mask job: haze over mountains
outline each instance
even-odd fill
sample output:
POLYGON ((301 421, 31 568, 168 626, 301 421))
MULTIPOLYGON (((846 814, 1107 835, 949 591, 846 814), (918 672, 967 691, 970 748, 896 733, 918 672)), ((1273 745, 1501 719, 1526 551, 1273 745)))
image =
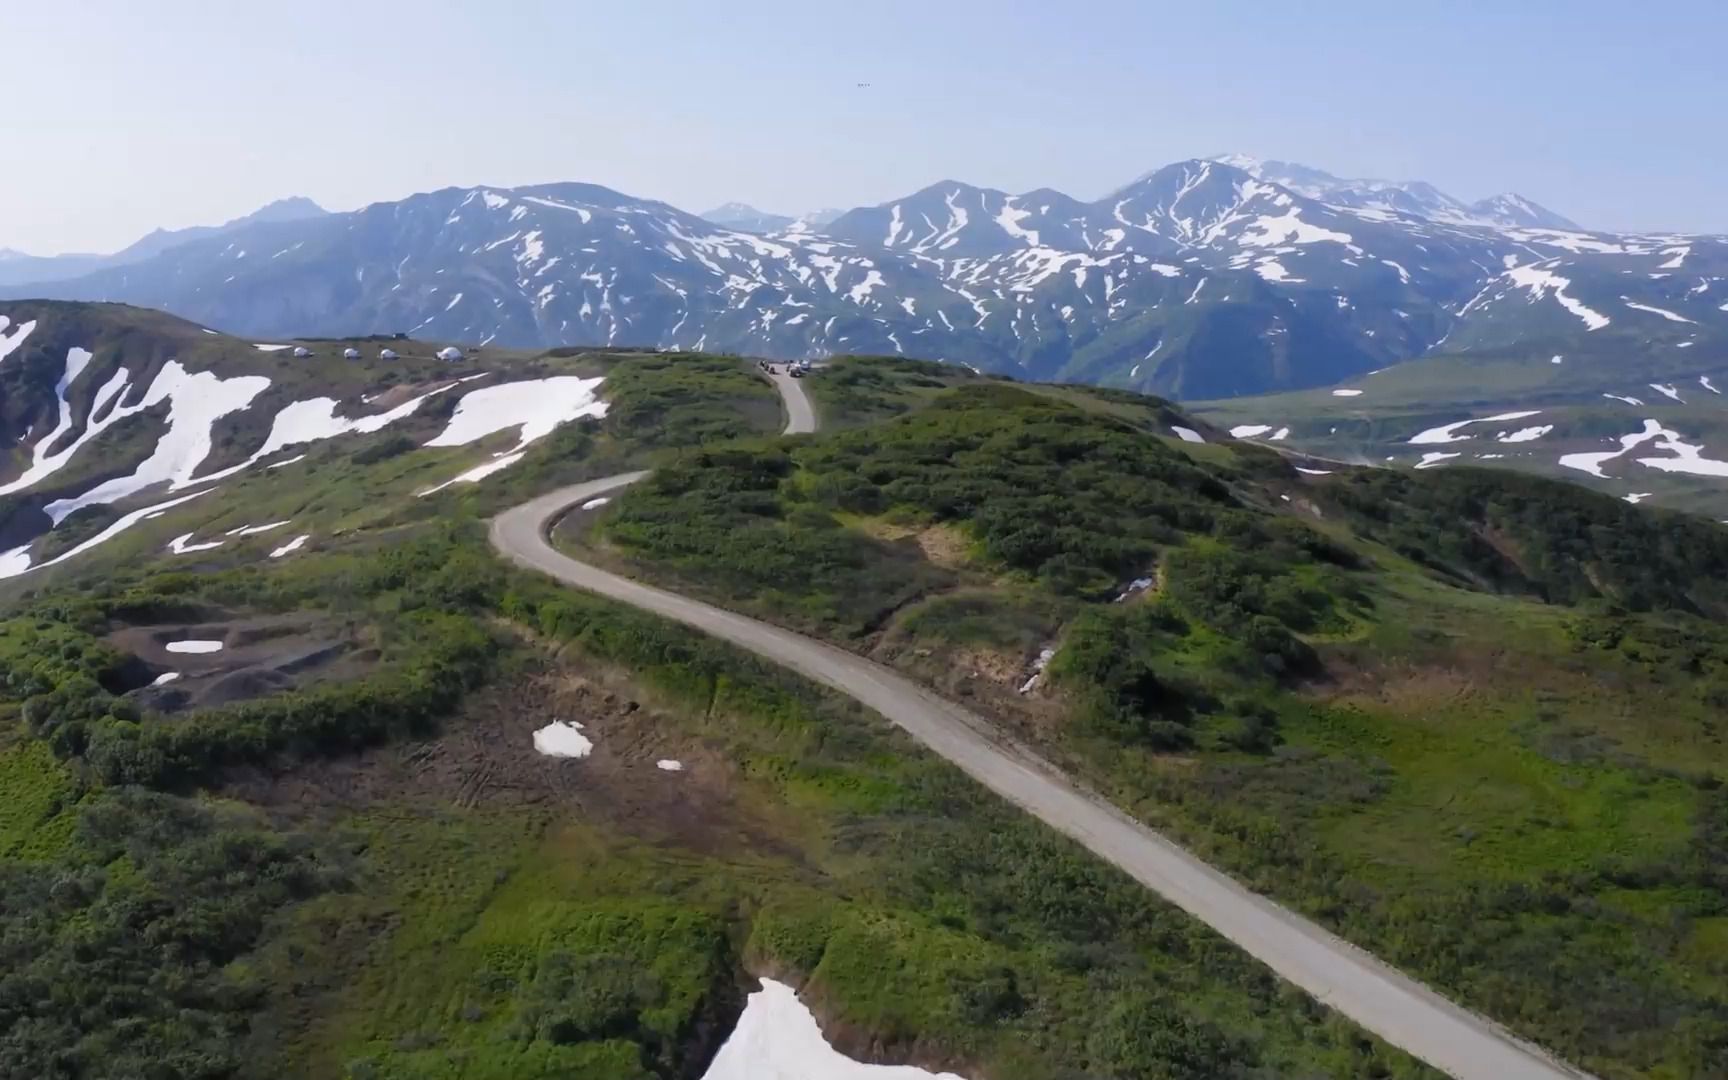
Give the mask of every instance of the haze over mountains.
POLYGON ((730 203, 707 218, 592 184, 449 188, 340 214, 257 215, 149 254, 71 276, 0 287, 0 295, 115 300, 156 307, 235 333, 264 336, 394 332, 499 345, 608 344, 800 357, 850 352, 918 355, 1031 378, 1096 382, 1192 399, 1326 385, 1437 350, 1526 349, 1545 356, 1580 340, 1623 339, 1629 356, 1717 339, 1728 325, 1728 246, 1721 238, 1591 233, 1524 197, 1508 194, 1468 204, 1421 182, 1347 181, 1305 166, 1232 157, 1169 164, 1094 202, 1044 188, 1017 195, 952 180, 817 224, 730 203))

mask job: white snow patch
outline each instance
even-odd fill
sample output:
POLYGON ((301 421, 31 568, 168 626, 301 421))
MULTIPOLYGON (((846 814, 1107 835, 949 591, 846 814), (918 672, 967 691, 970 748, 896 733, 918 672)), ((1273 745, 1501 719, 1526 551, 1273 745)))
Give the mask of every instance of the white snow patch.
POLYGON ((1711 392, 1717 394, 1721 394, 1721 391, 1714 386, 1709 376, 1699 376, 1699 382, 1702 387, 1711 392))
POLYGON ((430 447, 465 446, 503 430, 518 429, 518 442, 513 448, 495 453, 493 461, 488 462, 420 494, 426 496, 456 483, 473 483, 519 461, 530 443, 550 434, 560 424, 583 417, 604 416, 608 406, 595 395, 604 378, 556 377, 502 384, 471 391, 462 397, 444 431, 423 445, 430 447))
POLYGON ((1229 434, 1234 438, 1249 438, 1270 432, 1272 429, 1271 425, 1240 425, 1230 429, 1229 434))
POLYGON ((1461 453, 1451 452, 1453 453, 1435 451, 1425 452, 1420 462, 1414 467, 1419 470, 1437 467, 1445 461, 1460 457, 1461 453))
POLYGON ((684 767, 681 761, 674 759, 661 759, 656 762, 657 769, 667 772, 679 772, 683 771, 684 767))
POLYGON ((608 504, 612 499, 608 496, 601 496, 589 500, 580 505, 580 510, 589 510, 598 508, 608 504))
POLYGON ((1347 388, 1345 389, 1336 389, 1331 392, 1333 396, 1340 397, 1354 397, 1361 396, 1364 392, 1359 389, 1347 388))
POLYGON ((44 508, 55 524, 82 507, 100 503, 114 503, 165 481, 173 491, 219 478, 215 476, 194 479, 194 473, 211 451, 212 426, 220 417, 244 409, 270 386, 270 379, 260 376, 242 376, 225 380, 210 372, 189 373, 174 359, 164 364, 142 401, 134 406, 117 406, 109 412, 100 425, 92 423, 75 448, 96 432, 124 417, 169 400, 168 430, 160 437, 152 454, 130 474, 101 483, 79 496, 51 502, 44 508))
POLYGON ((1626 307, 1637 310, 1655 314, 1669 321, 1687 324, 1695 324, 1694 320, 1689 319, 1671 311, 1657 307, 1630 301, 1622 298, 1626 307))
POLYGON ((1640 399, 1634 397, 1609 393, 1604 393, 1602 397, 1620 401, 1630 405, 1641 406, 1644 404, 1640 399))
POLYGON ((1326 470, 1295 466, 1296 471, 1309 475, 1323 476, 1332 474, 1332 470, 1326 470))
POLYGON ((1516 443, 1532 441, 1542 438, 1554 430, 1555 425, 1541 425, 1524 428, 1497 436, 1497 441, 1504 443, 1516 443))
POLYGON ((546 756, 570 758, 586 758, 593 749, 593 741, 583 734, 583 725, 578 722, 555 721, 533 732, 533 744, 536 751, 546 756))
POLYGON ((257 350, 265 352, 274 352, 289 349, 293 347, 291 344, 269 344, 257 343, 252 346, 257 350))
POLYGON ((285 544, 271 551, 269 558, 281 558, 300 550, 310 538, 310 534, 302 534, 285 544))
POLYGON ((1197 432, 1192 429, 1178 425, 1172 425, 1172 430, 1184 441, 1192 443, 1205 443, 1204 438, 1197 432))
POLYGON ((161 674, 154 679, 151 684, 153 686, 161 686, 176 681, 182 677, 180 672, 170 671, 161 674))
POLYGON ((1470 440, 1473 436, 1455 434, 1459 429, 1472 424, 1489 423, 1524 419, 1538 414, 1539 410, 1506 413, 1477 419, 1469 419, 1425 430, 1410 438, 1408 443, 1415 445, 1444 444, 1470 440))
POLYGON ((1644 492, 1646 493, 1630 493, 1623 496, 1623 500, 1631 504, 1637 505, 1645 499, 1651 497, 1652 493, 1644 492))
MULTIPOLYGON (((1610 325, 1610 320, 1567 294, 1566 290, 1571 283, 1570 279, 1532 265, 1517 267, 1505 272, 1503 276, 1515 286, 1528 290, 1531 294, 1530 302, 1535 303, 1552 291, 1556 300, 1561 306, 1584 322, 1589 331, 1594 331, 1610 325)), ((1467 312, 1472 305, 1467 304, 1460 314, 1467 312)))
POLYGON ((1602 465, 1627 453, 1637 446, 1661 436, 1666 436, 1677 439, 1677 435, 1667 431, 1655 420, 1646 418, 1644 431, 1621 436, 1620 441, 1621 447, 1618 451, 1565 454, 1557 461, 1560 466, 1579 470, 1601 479, 1609 478, 1602 470, 1602 465))
POLYGON ((217 540, 200 543, 191 542, 195 532, 189 532, 177 537, 170 541, 168 548, 173 554, 181 554, 214 549, 223 546, 224 540, 217 540))
POLYGON ((1670 384, 1662 384, 1650 383, 1650 388, 1655 390, 1678 403, 1684 403, 1678 392, 1677 388, 1670 384))
POLYGON ((21 323, 9 331, 7 329, 11 324, 9 317, 0 315, 0 363, 4 361, 11 353, 17 349, 36 327, 37 322, 33 320, 21 323))
POLYGON ((166 643, 164 647, 169 653, 186 654, 208 654, 223 651, 224 645, 221 640, 201 639, 183 639, 166 643))
POLYGON ((762 989, 748 996, 745 1011, 701 1080, 964 1080, 952 1073, 936 1074, 910 1066, 886 1066, 854 1062, 829 1046, 813 1014, 798 998, 790 986, 768 978, 761 979, 762 989))

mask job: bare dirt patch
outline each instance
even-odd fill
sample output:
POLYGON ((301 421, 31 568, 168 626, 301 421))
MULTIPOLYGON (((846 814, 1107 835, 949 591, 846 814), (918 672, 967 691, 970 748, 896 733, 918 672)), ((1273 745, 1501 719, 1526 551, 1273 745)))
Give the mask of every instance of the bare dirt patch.
POLYGON ((934 564, 949 569, 963 567, 969 560, 970 541, 960 529, 950 525, 935 525, 921 530, 917 535, 918 546, 928 560, 934 564))
POLYGON ((373 748, 351 756, 303 763, 284 773, 244 772, 231 775, 228 786, 249 801, 291 816, 343 814, 377 805, 421 802, 461 808, 540 807, 557 819, 581 820, 614 828, 636 838, 711 853, 750 851, 793 854, 753 802, 729 756, 693 735, 674 717, 644 702, 627 686, 547 657, 470 697, 438 736, 423 741, 373 748), (553 721, 579 724, 594 748, 585 758, 556 758, 535 751, 533 733, 553 721), (677 772, 659 768, 660 761, 678 761, 677 772))
POLYGON ((125 669, 126 689, 145 708, 168 713, 225 705, 325 682, 346 681, 360 677, 375 668, 379 655, 366 628, 356 623, 316 614, 223 617, 196 623, 171 623, 125 627, 109 634, 106 643, 134 659, 125 669), (193 653, 170 651, 170 644, 187 641, 221 643, 219 650, 193 653))

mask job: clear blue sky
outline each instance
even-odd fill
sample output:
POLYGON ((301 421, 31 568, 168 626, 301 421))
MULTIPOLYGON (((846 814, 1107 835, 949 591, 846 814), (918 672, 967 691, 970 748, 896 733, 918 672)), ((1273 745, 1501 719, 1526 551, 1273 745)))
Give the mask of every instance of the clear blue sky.
POLYGON ((183 0, 0 0, 0 244, 37 253, 118 248, 152 227, 221 222, 277 197, 300 193, 338 210, 446 185, 589 180, 698 211, 733 198, 778 211, 878 203, 948 176, 1016 191, 1048 185, 1088 199, 1172 159, 1227 152, 1296 160, 1344 175, 1426 179, 1465 199, 1514 189, 1592 227, 1728 231, 1728 3, 1675 2, 1207 3, 886 0, 852 3, 501 0, 490 4, 444 0, 250 0, 229 4, 183 0))

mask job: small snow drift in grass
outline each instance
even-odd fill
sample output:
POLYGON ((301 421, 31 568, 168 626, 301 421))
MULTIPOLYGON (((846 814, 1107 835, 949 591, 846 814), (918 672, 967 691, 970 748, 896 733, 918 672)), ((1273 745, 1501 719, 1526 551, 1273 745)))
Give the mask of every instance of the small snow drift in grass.
POLYGON ((0 579, 17 576, 30 571, 60 564, 104 543, 142 521, 158 517, 170 509, 216 490, 208 488, 161 503, 135 510, 116 520, 101 532, 49 561, 34 567, 30 564, 27 545, 0 556, 0 579))
POLYGON ((1269 437, 1269 441, 1282 441, 1288 438, 1291 430, 1287 427, 1280 428, 1269 437))
POLYGON ((1033 662, 1030 676, 1018 690, 1022 695, 1031 692, 1040 682, 1044 671, 1050 661, 1054 657, 1056 650, 1052 645, 1043 648, 1033 662))
POLYGON ((303 453, 291 457, 281 461, 270 464, 266 469, 276 469, 291 465, 303 460, 307 455, 303 453))
POLYGON ((524 456, 524 451, 503 455, 464 472, 451 479, 417 494, 418 498, 428 496, 459 483, 473 483, 513 465, 524 456))
POLYGON ((1679 403, 1684 403, 1678 392, 1677 388, 1670 384, 1662 384, 1650 383, 1650 388, 1679 403))
POLYGON ((761 990, 751 994, 736 1027, 718 1053, 701 1080, 964 1080, 954 1073, 932 1073, 912 1066, 888 1066, 859 1063, 841 1054, 828 1044, 813 1014, 799 1000, 790 986, 764 977, 761 990))
POLYGON ((10 317, 0 315, 0 362, 17 349, 36 327, 37 323, 33 320, 18 324, 15 328, 11 328, 10 317))
POLYGON ((16 576, 25 572, 30 568, 31 560, 29 553, 29 543, 5 552, 0 552, 0 579, 16 576))
POLYGON ((1563 363, 1563 356, 1557 354, 1552 357, 1550 361, 1553 364, 1558 365, 1563 363))
POLYGON ((1598 478, 1607 479, 1607 475, 1602 470, 1602 465, 1623 455, 1643 443, 1663 435, 1678 439, 1677 435, 1666 431, 1658 422, 1652 419, 1645 419, 1644 431, 1620 437, 1621 449, 1614 451, 1567 454, 1562 456, 1557 463, 1561 466, 1585 472, 1598 478))
POLYGON ((583 726, 578 722, 555 721, 534 732, 533 741, 536 751, 547 756, 573 758, 584 758, 592 752, 593 742, 581 733, 583 726))
MULTIPOLYGON (((1588 331, 1594 331, 1610 325, 1610 319, 1588 307, 1565 292, 1571 283, 1570 279, 1532 265, 1509 269, 1503 276, 1515 286, 1529 291, 1531 295, 1529 302, 1534 303, 1542 299, 1552 290, 1556 300, 1563 308, 1583 321, 1588 331)), ((1462 311, 1467 312, 1471 305, 1467 305, 1462 311)))
POLYGON ((1120 603, 1141 592, 1151 587, 1155 580, 1150 577, 1142 577, 1131 580, 1114 599, 1113 603, 1120 603))
POLYGON ((293 347, 288 344, 270 344, 256 343, 252 346, 260 351, 269 353, 289 349, 293 347))
POLYGON ((1272 430, 1271 425, 1240 425, 1230 429, 1229 434, 1234 438, 1248 438, 1264 434, 1272 430))
POLYGON ((223 546, 224 541, 218 540, 199 543, 191 542, 195 533, 189 532, 173 539, 168 546, 168 550, 175 554, 181 554, 209 550, 223 546))
POLYGON ((684 767, 681 761, 673 759, 661 759, 656 762, 656 766, 659 770, 669 772, 682 772, 684 767))
POLYGON ((1445 452, 1432 451, 1424 453, 1421 461, 1416 464, 1415 468, 1419 470, 1437 467, 1447 460, 1461 457, 1460 453, 1453 452, 1451 453, 1445 452))
POLYGON ((1332 396, 1341 397, 1355 397, 1363 395, 1363 391, 1359 389, 1348 388, 1336 389, 1331 392, 1332 396))
POLYGON ((1204 438, 1197 432, 1189 428, 1177 425, 1172 425, 1172 430, 1184 441, 1192 443, 1205 443, 1204 438))
POLYGON ((1503 433, 1497 437, 1497 441, 1504 443, 1515 443, 1531 441, 1541 438, 1554 430, 1555 425, 1542 425, 1524 428, 1508 433, 1503 433))
POLYGON ((1691 324, 1695 321, 1665 309, 1629 301, 1624 301, 1628 308, 1654 314, 1673 322, 1691 324))
POLYGON ((1711 459, 1703 456, 1703 447, 1685 443, 1678 434, 1665 430, 1658 430, 1659 439, 1653 444, 1656 449, 1674 453, 1674 458, 1655 458, 1645 457, 1636 459, 1640 464, 1666 472, 1712 477, 1728 477, 1728 462, 1711 459))
POLYGON ((237 527, 224 533, 225 537, 254 535, 274 530, 291 523, 291 518, 260 525, 249 525, 237 527))
POLYGON ((1651 493, 1630 493, 1622 497, 1624 501, 1635 505, 1647 498, 1651 497, 1651 493))
POLYGON ((1409 443, 1413 445, 1443 444, 1470 440, 1473 436, 1456 434, 1456 430, 1472 424, 1499 422, 1524 419, 1538 414, 1538 410, 1505 413, 1477 419, 1469 419, 1425 430, 1409 439, 1409 443))
POLYGON ((590 510, 598 508, 608 504, 612 499, 608 496, 600 496, 583 503, 580 507, 581 510, 590 510))
POLYGON ((310 534, 303 534, 270 552, 270 558, 281 558, 300 550, 310 538, 310 534))
POLYGON ((1603 397, 1609 399, 1617 400, 1630 405, 1641 406, 1644 404, 1640 399, 1634 397, 1614 394, 1610 393, 1603 393, 1603 397))
POLYGON ((1332 474, 1331 470, 1318 469, 1296 466, 1296 471, 1308 475, 1323 476, 1332 474))
POLYGON ((1702 387, 1711 392, 1720 395, 1721 391, 1714 386, 1709 376, 1700 376, 1698 381, 1702 387))
POLYGON ((158 686, 173 682, 181 678, 181 673, 173 671, 169 671, 160 675, 153 680, 151 685, 158 686))
POLYGON ((208 654, 221 651, 225 646, 221 640, 201 639, 183 639, 178 641, 169 642, 164 645, 167 652, 185 654, 208 654))

